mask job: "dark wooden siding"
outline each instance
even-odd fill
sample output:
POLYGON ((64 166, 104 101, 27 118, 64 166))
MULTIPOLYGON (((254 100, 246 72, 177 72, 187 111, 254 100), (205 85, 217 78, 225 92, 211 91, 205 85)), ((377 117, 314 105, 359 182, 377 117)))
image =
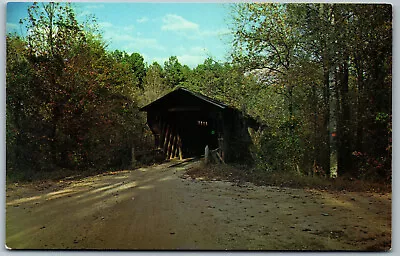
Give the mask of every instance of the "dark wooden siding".
POLYGON ((179 89, 150 104, 140 110, 147 111, 147 122, 155 137, 155 146, 163 151, 166 159, 177 158, 185 158, 204 154, 204 150, 207 144, 211 150, 219 147, 221 155, 226 162, 234 162, 241 158, 246 159, 250 154, 248 149, 251 142, 247 129, 247 123, 241 112, 209 98, 195 94, 187 90, 179 89))

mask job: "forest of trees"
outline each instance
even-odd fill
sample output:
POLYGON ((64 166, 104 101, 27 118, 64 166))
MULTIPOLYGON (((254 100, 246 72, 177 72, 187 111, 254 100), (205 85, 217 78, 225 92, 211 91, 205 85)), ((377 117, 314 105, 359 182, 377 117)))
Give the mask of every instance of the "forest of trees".
POLYGON ((150 148, 148 137, 152 136, 146 125, 146 116, 138 109, 180 86, 224 102, 255 118, 261 125, 258 131, 252 131, 253 145, 251 149, 255 170, 269 172, 297 172, 305 175, 336 176, 349 176, 362 179, 377 179, 390 182, 392 154, 392 9, 390 5, 360 4, 257 4, 249 3, 232 5, 232 18, 231 31, 233 36, 231 60, 226 63, 219 63, 209 58, 193 69, 181 64, 175 55, 164 63, 146 64, 140 53, 108 50, 99 32, 92 25, 78 23, 73 8, 67 3, 32 4, 28 10, 29 16, 20 22, 26 29, 27 35, 8 34, 6 45, 6 147, 8 175, 24 174, 61 169, 92 169, 129 168, 131 161, 131 148, 150 148))

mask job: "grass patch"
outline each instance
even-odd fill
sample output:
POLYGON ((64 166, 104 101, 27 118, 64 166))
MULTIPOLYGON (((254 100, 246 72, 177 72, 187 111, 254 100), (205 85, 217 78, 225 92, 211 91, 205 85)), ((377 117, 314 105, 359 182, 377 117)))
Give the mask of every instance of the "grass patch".
POLYGON ((381 183, 355 179, 352 178, 340 177, 333 179, 328 179, 318 176, 310 176, 292 172, 264 172, 242 165, 237 165, 233 166, 229 165, 209 164, 200 163, 187 171, 186 174, 193 178, 201 178, 207 180, 224 180, 241 184, 245 182, 250 182, 256 185, 273 186, 297 188, 308 188, 324 190, 347 191, 361 192, 365 191, 376 192, 391 192, 391 184, 381 183))

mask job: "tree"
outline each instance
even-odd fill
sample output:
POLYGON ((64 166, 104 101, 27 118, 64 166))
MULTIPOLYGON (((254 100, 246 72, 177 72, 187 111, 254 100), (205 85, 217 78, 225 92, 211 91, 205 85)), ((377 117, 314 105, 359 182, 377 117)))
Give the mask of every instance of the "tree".
POLYGON ((11 35, 7 37, 7 143, 10 165, 22 173, 28 170, 52 170, 57 167, 74 168, 103 168, 127 166, 130 162, 132 144, 139 140, 145 122, 139 113, 137 104, 139 96, 138 79, 132 74, 130 65, 118 62, 105 50, 105 46, 100 37, 83 30, 81 25, 76 22, 74 14, 69 4, 50 3, 41 5, 35 3, 29 9, 29 18, 25 21, 28 32, 27 38, 19 38, 11 35), (19 161, 25 163, 24 167, 19 161))
POLYGON ((130 55, 124 51, 122 52, 118 50, 115 50, 112 54, 112 55, 118 63, 119 62, 123 63, 127 65, 131 71, 133 76, 137 78, 139 83, 139 87, 142 87, 144 77, 146 73, 145 65, 143 56, 138 53, 135 53, 135 52, 130 55))
POLYGON ((227 63, 219 63, 208 57, 203 63, 194 68, 186 81, 181 85, 191 90, 219 100, 240 109, 245 108, 246 102, 246 96, 249 90, 245 85, 248 82, 238 68, 227 63))
POLYGON ((355 134, 354 151, 357 156, 357 164, 360 170, 365 171, 357 174, 364 175, 377 175, 373 173, 378 173, 380 177, 391 178, 391 118, 392 112, 391 108, 392 70, 392 10, 391 5, 372 5, 360 6, 354 9, 354 31, 353 51, 351 57, 355 75, 355 80, 356 97, 355 104, 357 112, 356 123, 352 125, 356 131, 355 134), (369 170, 375 171, 373 172, 365 172, 369 170))
POLYGON ((7 86, 6 111, 6 135, 7 169, 12 172, 34 166, 38 162, 44 165, 49 164, 47 160, 49 156, 47 147, 48 141, 46 137, 38 136, 46 130, 47 126, 46 122, 42 121, 43 108, 40 101, 41 91, 40 87, 32 86, 35 80, 34 69, 31 67, 27 58, 27 44, 21 38, 13 36, 7 36, 6 41, 7 59, 6 64, 7 68, 6 79, 7 86))
MULTIPOLYGON (((341 175, 348 174, 357 176, 361 175, 360 168, 356 172, 357 165, 353 155, 359 148, 370 144, 363 133, 367 130, 373 134, 380 133, 378 145, 382 145, 379 150, 373 146, 367 147, 371 149, 368 155, 382 156, 384 145, 388 146, 390 106, 386 102, 390 102, 391 60, 391 5, 351 5, 329 4, 238 4, 234 11, 234 47, 233 59, 242 65, 247 72, 257 73, 258 80, 263 86, 264 90, 279 100, 279 95, 284 95, 284 101, 275 101, 279 105, 286 102, 289 119, 284 127, 289 128, 291 141, 286 150, 294 147, 300 149, 292 151, 294 164, 302 162, 303 169, 309 169, 312 165, 315 172, 321 170, 328 176, 333 168, 341 175), (365 84, 380 96, 367 96, 365 84), (370 76, 379 81, 379 85, 371 80, 367 81, 364 76, 370 76), (377 124, 377 119, 384 120, 380 129, 377 124), (360 113, 362 106, 368 110, 360 113), (367 71, 366 66, 371 67, 371 72, 367 71), (383 112, 371 109, 381 108, 383 112), (371 102, 371 98, 380 100, 371 102)), ((275 120, 265 120, 270 127, 275 120)), ((288 136, 281 130, 278 137, 288 136)), ((277 146, 286 148, 278 142, 277 146)))
POLYGON ((164 68, 166 83, 170 88, 174 88, 178 86, 187 79, 186 75, 188 70, 188 67, 182 66, 179 62, 178 58, 175 56, 171 56, 168 60, 164 62, 164 68))
MULTIPOLYGON (((327 95, 331 94, 330 110, 325 116, 331 116, 331 132, 335 132, 337 136, 337 169, 341 174, 352 173, 352 175, 358 175, 352 154, 355 150, 359 153, 363 138, 361 126, 365 128, 366 124, 355 124, 352 120, 364 120, 365 114, 360 112, 364 89, 362 84, 363 76, 368 72, 361 72, 361 67, 368 62, 370 67, 376 61, 380 62, 383 58, 371 58, 377 48, 368 48, 367 55, 363 55, 365 45, 373 45, 377 43, 382 47, 380 51, 385 56, 386 65, 375 66, 374 73, 378 70, 382 76, 391 79, 390 71, 386 67, 391 66, 391 53, 390 49, 391 31, 391 9, 389 5, 321 5, 309 4, 305 5, 294 5, 291 9, 298 14, 295 19, 299 27, 306 28, 302 37, 305 41, 303 45, 310 45, 305 49, 310 52, 316 52, 316 56, 322 56, 318 59, 328 59, 321 63, 329 63, 329 68, 325 69, 324 79, 327 90, 327 95), (321 10, 330 10, 327 14, 321 17, 321 10), (365 24, 366 17, 370 17, 371 23, 365 24), (364 34, 373 36, 369 38, 360 36, 364 34), (321 42, 319 47, 312 42, 321 42), (352 109, 359 109, 353 112, 352 109)), ((371 102, 368 106, 364 105, 363 109, 371 107, 379 107, 385 105, 383 102, 371 102)), ((391 97, 387 94, 382 94, 379 98, 387 102, 391 97)), ((391 89, 388 85, 383 91, 390 94, 391 89)), ((370 120, 374 120, 376 113, 371 113, 370 120)), ((389 109, 387 104, 384 113, 390 113, 389 109)), ((325 106, 330 102, 327 99, 325 106)), ((373 154, 382 154, 375 151, 373 154)))
POLYGON ((143 90, 141 100, 141 104, 142 106, 146 105, 170 92, 171 88, 167 85, 166 80, 164 76, 164 72, 161 66, 156 62, 152 63, 147 69, 146 75, 143 81, 143 90))
MULTIPOLYGON (((258 70, 258 75, 261 81, 266 81, 268 85, 273 87, 275 93, 282 95, 288 112, 287 118, 281 128, 288 129, 288 133, 284 132, 285 136, 289 135, 289 140, 293 147, 298 147, 295 145, 298 140, 295 134, 295 114, 293 98, 293 91, 295 86, 294 79, 287 79, 292 77, 292 72, 299 59, 297 32, 291 25, 287 17, 287 9, 286 5, 276 4, 237 4, 234 10, 234 51, 232 55, 234 62, 239 63, 244 69, 244 71, 251 72, 258 70)), ((288 153, 288 158, 293 159, 291 164, 294 169, 297 164, 295 153, 288 153)))
MULTIPOLYGON (((69 4, 51 3, 39 5, 35 3, 28 8, 28 18, 24 21, 28 32, 26 37, 27 49, 24 57, 28 60, 29 66, 34 70, 33 77, 29 87, 41 92, 35 95, 39 104, 39 114, 42 118, 41 124, 43 124, 44 136, 46 143, 50 145, 49 151, 51 155, 51 161, 54 163, 58 161, 57 146, 58 146, 57 135, 58 128, 61 122, 64 107, 70 99, 70 95, 68 94, 66 84, 60 81, 61 75, 65 66, 65 62, 73 56, 71 49, 76 49, 77 45, 85 43, 86 37, 82 29, 78 24, 73 11, 69 4)), ((23 98, 29 96, 24 94, 23 98)))

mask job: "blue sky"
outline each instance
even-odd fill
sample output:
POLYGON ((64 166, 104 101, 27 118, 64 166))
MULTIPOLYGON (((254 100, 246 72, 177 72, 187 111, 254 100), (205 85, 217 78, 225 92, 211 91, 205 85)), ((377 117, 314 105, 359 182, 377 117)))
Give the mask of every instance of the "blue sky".
MULTIPOLYGON (((226 61, 229 55, 231 42, 231 36, 229 32, 230 4, 202 3, 145 3, 123 2, 119 3, 101 2, 82 3, 74 1, 73 5, 79 21, 83 21, 90 14, 95 15, 99 27, 103 33, 103 37, 108 46, 109 50, 123 50, 129 53, 138 52, 143 56, 148 65, 155 61, 161 64, 171 56, 177 56, 180 62, 192 68, 203 62, 208 56, 218 61, 226 61)), ((8 3, 7 8, 6 28, 7 32, 15 32, 20 33, 21 27, 18 23, 20 19, 27 16, 27 8, 31 3, 21 2, 19 3, 8 3)))

